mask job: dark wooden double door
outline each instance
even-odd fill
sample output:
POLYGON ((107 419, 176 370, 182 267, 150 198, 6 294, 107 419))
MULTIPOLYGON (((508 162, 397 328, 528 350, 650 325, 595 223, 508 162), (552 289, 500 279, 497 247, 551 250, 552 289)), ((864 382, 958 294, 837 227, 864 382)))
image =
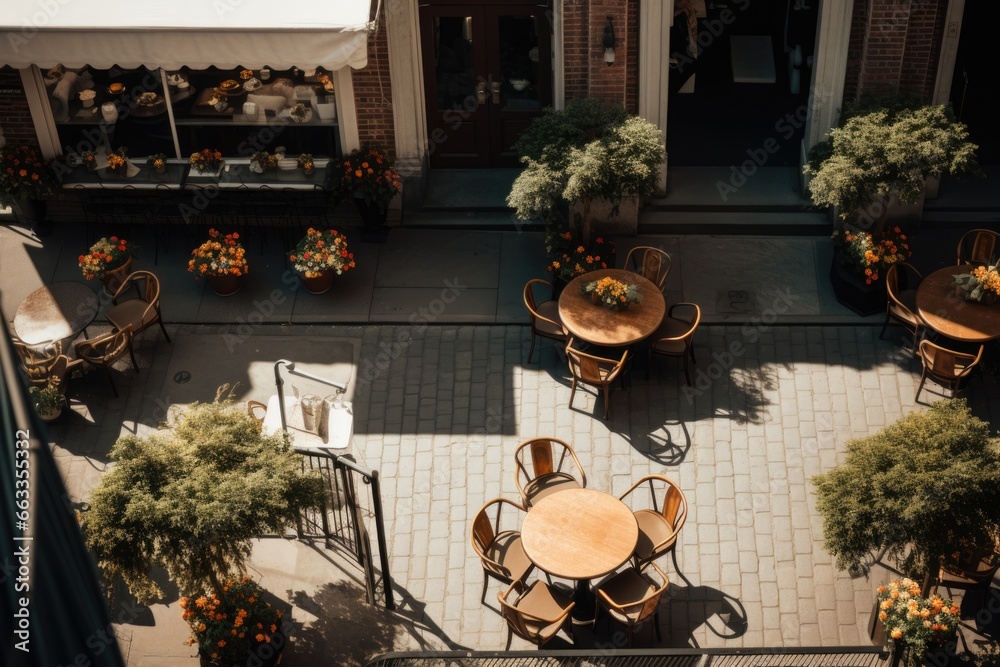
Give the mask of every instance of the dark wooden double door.
POLYGON ((519 136, 552 100, 551 11, 540 4, 431 4, 420 6, 420 19, 430 158, 432 168, 481 168, 518 166, 517 156, 512 147, 519 136))

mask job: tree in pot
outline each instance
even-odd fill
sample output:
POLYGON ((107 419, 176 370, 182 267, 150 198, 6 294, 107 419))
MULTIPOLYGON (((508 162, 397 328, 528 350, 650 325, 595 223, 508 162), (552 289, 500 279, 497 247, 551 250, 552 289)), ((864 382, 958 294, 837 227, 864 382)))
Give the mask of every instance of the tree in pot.
POLYGON ((993 547, 1000 532, 1000 439, 990 437, 990 425, 973 416, 964 399, 941 401, 926 411, 907 416, 872 435, 848 441, 845 463, 813 478, 818 510, 823 518, 825 545, 841 569, 862 570, 872 563, 875 552, 896 562, 901 573, 923 583, 922 590, 925 596, 941 566, 958 566, 962 551, 993 547))
POLYGON ((20 211, 20 217, 30 223, 38 236, 48 236, 51 224, 46 219, 46 202, 54 193, 52 172, 39 155, 35 148, 25 145, 0 147, 0 205, 15 207, 20 211))
POLYGON ((58 377, 50 377, 44 387, 32 386, 28 389, 35 408, 42 420, 48 422, 53 421, 60 416, 65 399, 59 389, 60 381, 58 377))
POLYGON ((227 401, 216 402, 192 405, 171 433, 141 438, 130 436, 118 439, 110 454, 115 465, 104 474, 80 523, 88 546, 97 556, 99 566, 110 579, 120 576, 139 601, 146 604, 164 595, 153 577, 153 566, 164 569, 183 595, 181 605, 204 664, 231 667, 235 664, 247 664, 248 654, 265 665, 284 644, 288 628, 281 623, 279 613, 261 601, 261 588, 244 576, 254 540, 293 525, 299 509, 321 506, 323 494, 320 478, 302 473, 299 459, 282 435, 262 436, 253 418, 227 401))
POLYGON ((525 168, 514 183, 507 201, 521 221, 540 218, 564 227, 569 217, 569 205, 578 201, 582 210, 579 223, 573 222, 586 246, 591 237, 591 210, 596 200, 607 200, 614 210, 625 196, 645 197, 653 193, 665 156, 664 136, 654 125, 639 117, 627 114, 622 107, 598 99, 583 99, 570 101, 562 111, 549 110, 534 121, 515 144, 525 168))
POLYGON ((343 160, 339 181, 336 185, 337 200, 350 199, 358 209, 365 226, 364 240, 375 241, 384 241, 386 237, 386 222, 389 203, 400 191, 400 177, 387 153, 372 146, 368 146, 354 151, 343 160))

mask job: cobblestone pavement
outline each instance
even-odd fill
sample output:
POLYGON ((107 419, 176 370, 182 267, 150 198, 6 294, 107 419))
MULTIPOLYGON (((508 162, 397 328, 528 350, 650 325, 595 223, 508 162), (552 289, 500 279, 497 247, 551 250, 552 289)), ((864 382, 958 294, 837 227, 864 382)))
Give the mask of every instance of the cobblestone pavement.
MULTIPOLYGON (((620 494, 642 475, 661 472, 682 486, 691 508, 678 544, 679 573, 666 558, 661 563, 673 582, 661 615, 664 646, 724 647, 864 644, 874 588, 886 573, 874 569, 870 581, 838 570, 823 547, 821 519, 816 511, 809 479, 842 461, 846 440, 873 432, 921 406, 912 400, 920 365, 905 348, 877 339, 878 327, 704 326, 696 338, 697 361, 693 388, 685 388, 681 368, 671 360, 658 361, 647 381, 644 351, 637 357, 626 389, 612 394, 613 419, 606 421, 592 391, 578 389, 573 409, 568 408, 569 386, 566 363, 551 341, 539 340, 533 364, 526 364, 530 330, 521 326, 333 327, 260 328, 266 335, 328 335, 361 340, 355 383, 355 454, 382 474, 392 575, 405 612, 450 646, 488 650, 503 649, 507 631, 496 609, 497 582, 490 582, 486 607, 479 602, 483 573, 469 543, 470 522, 477 509, 494 496, 517 497, 512 453, 521 440, 551 434, 574 445, 592 488, 620 494)), ((53 434, 67 440, 58 457, 74 499, 84 499, 99 479, 102 454, 116 435, 115 415, 120 413, 126 430, 165 393, 170 344, 146 335, 140 348, 140 359, 155 359, 117 401, 109 401, 95 420, 102 427, 53 434)), ((996 384, 980 375, 968 390, 976 412, 985 419, 996 406, 996 384)), ((580 634, 577 641, 605 645, 607 635, 580 634)), ((171 334, 214 333, 202 327, 186 327, 171 334)), ((652 636, 640 631, 635 645, 648 645, 652 636)), ((513 649, 529 647, 515 638, 513 649)))

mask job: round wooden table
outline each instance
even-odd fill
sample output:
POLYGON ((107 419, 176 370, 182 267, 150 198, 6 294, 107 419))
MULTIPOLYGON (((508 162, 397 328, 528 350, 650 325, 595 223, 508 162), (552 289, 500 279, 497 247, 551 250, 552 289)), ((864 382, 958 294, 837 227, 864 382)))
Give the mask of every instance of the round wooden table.
POLYGON ((563 490, 543 498, 533 505, 525 517, 521 531, 521 543, 529 560, 538 568, 554 576, 577 581, 574 621, 589 622, 593 617, 593 597, 589 589, 589 580, 609 574, 629 560, 637 544, 639 532, 632 510, 616 497, 596 490, 581 488, 563 490))
POLYGON ((663 319, 666 307, 662 293, 652 282, 634 272, 618 269, 603 269, 575 277, 562 291, 558 304, 559 314, 563 325, 574 337, 595 345, 607 347, 625 347, 641 341, 656 331, 663 319), (592 301, 591 297, 583 293, 583 287, 588 283, 608 276, 627 284, 635 285, 643 298, 642 303, 633 303, 623 310, 612 310, 592 301))
POLYGON ((72 342, 96 317, 99 307, 98 297, 94 290, 80 282, 64 281, 45 286, 34 291, 18 306, 13 319, 13 329, 16 335, 28 345, 38 345, 55 341, 72 342))
POLYGON ((954 275, 970 272, 967 266, 952 266, 937 271, 925 277, 918 287, 916 293, 916 303, 919 317, 931 329, 950 339, 967 343, 979 344, 1000 338, 1000 304, 989 305, 965 300, 952 285, 954 275))

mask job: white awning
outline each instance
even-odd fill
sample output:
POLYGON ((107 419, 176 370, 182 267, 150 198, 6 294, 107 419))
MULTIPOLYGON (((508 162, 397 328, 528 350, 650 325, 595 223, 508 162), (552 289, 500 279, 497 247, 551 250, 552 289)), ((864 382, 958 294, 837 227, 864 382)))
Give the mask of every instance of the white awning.
POLYGON ((213 66, 224 69, 269 67, 280 69, 321 67, 333 71, 344 67, 363 68, 367 62, 367 43, 370 0, 118 0, 1 0, 0 5, 0 63, 21 69, 34 64, 44 69, 60 64, 73 69, 87 65, 103 70, 114 66, 177 69, 184 65, 197 70, 213 66))

